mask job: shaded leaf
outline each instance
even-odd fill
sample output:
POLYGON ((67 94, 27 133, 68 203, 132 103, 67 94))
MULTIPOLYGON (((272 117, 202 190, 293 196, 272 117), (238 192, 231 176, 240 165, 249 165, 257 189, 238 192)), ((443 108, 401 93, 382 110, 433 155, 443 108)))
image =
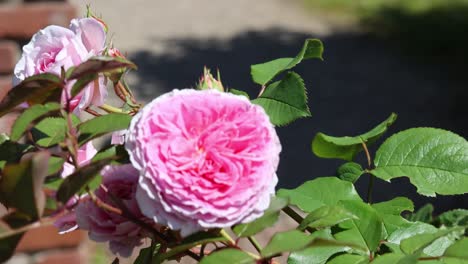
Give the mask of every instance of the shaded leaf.
POLYGON ((231 249, 227 248, 229 249, 225 249, 218 251, 217 251, 204 258, 200 261, 200 264, 218 264, 223 263, 250 264, 254 264, 257 262, 251 256, 244 252, 240 250, 235 249, 231 249))
POLYGON ((152 243, 153 244, 149 247, 141 249, 138 256, 135 260, 133 264, 151 264, 152 262, 153 255, 156 247, 156 244, 152 243))
POLYGON ((12 213, 3 217, 0 221, 0 262, 6 262, 14 253, 17 245, 23 236, 24 232, 10 232, 16 229, 29 223, 30 222, 30 218, 17 212, 16 213, 12 213), (9 233, 12 235, 7 235, 9 233))
POLYGON ((15 141, 19 140, 21 136, 25 133, 30 126, 42 118, 50 115, 59 111, 60 109, 60 104, 51 102, 44 105, 34 105, 24 111, 16 120, 12 128, 11 137, 11 141, 15 141))
POLYGON ((467 263, 468 261, 468 238, 466 237, 463 238, 447 248, 444 254, 444 261, 447 260, 455 259, 461 261, 458 263, 467 263))
POLYGON ((464 209, 456 209, 454 210, 449 211, 442 213, 444 214, 439 215, 435 221, 435 223, 439 225, 443 225, 448 227, 457 226, 463 226, 468 227, 468 210, 464 209))
POLYGON ((265 85, 270 81, 277 75, 282 72, 290 69, 294 67, 304 59, 308 59, 315 58, 322 59, 323 49, 323 45, 321 41, 317 39, 307 39, 304 44, 303 47, 297 56, 293 58, 282 58, 271 61, 264 63, 253 65, 251 67, 251 75, 254 82, 261 85, 265 85))
POLYGON ((76 81, 73 85, 71 91, 71 98, 73 98, 76 96, 93 81, 97 80, 98 76, 98 74, 96 73, 90 73, 88 74, 83 76, 76 81))
POLYGON ((20 163, 16 164, 6 165, 3 171, 0 181, 0 186, 2 201, 9 207, 17 208, 19 211, 28 215, 33 219, 39 219, 42 215, 45 204, 45 196, 42 188, 44 179, 47 176, 49 153, 45 152, 38 152, 24 158, 20 163))
POLYGON ((97 56, 89 59, 83 63, 73 68, 68 74, 68 80, 78 79, 96 73, 102 73, 112 71, 121 68, 127 68, 136 69, 136 65, 133 63, 123 58, 118 57, 102 56, 97 56))
POLYGON ((401 241, 400 247, 404 253, 409 254, 413 254, 417 252, 417 251, 421 251, 432 244, 436 240, 442 237, 454 232, 458 232, 465 229, 458 227, 444 230, 440 230, 436 232, 431 234, 425 233, 412 236, 401 241))
POLYGON ((305 212, 311 212, 320 207, 327 205, 334 206, 341 200, 353 200, 362 201, 351 182, 341 180, 335 177, 321 177, 316 179, 306 182, 295 189, 279 189, 276 196, 289 198, 290 203, 297 206, 305 212))
POLYGON ((431 204, 426 204, 414 213, 408 216, 408 220, 412 221, 413 222, 419 221, 420 222, 428 223, 432 222, 433 217, 432 216, 434 209, 433 205, 431 204))
POLYGON ((59 143, 65 141, 67 130, 67 124, 65 119, 57 117, 50 117, 44 119, 37 124, 32 131, 33 138, 36 144, 42 147, 50 147, 59 143))
POLYGON ((262 231, 266 228, 273 226, 277 221, 281 210, 288 205, 288 199, 283 198, 279 197, 272 197, 269 208, 265 211, 263 216, 249 223, 236 225, 233 230, 236 235, 240 237, 246 237, 254 235, 262 231))
POLYGON ((360 164, 353 162, 347 162, 339 167, 337 171, 338 177, 339 178, 343 180, 348 181, 352 183, 355 183, 364 172, 364 170, 361 166, 360 164))
POLYGON ((451 132, 440 129, 430 128, 413 128, 398 133, 387 139, 377 151, 375 159, 375 169, 371 171, 372 174, 384 180, 388 181, 394 178, 405 176, 409 178, 412 184, 416 186, 419 193, 428 196, 435 196, 436 193, 444 195, 461 194, 468 192, 468 142, 463 138, 451 132))
POLYGON ((20 159, 27 151, 31 150, 31 146, 26 144, 22 144, 14 142, 7 140, 0 145, 0 162, 3 162, 2 169, 5 164, 13 163, 17 163, 21 160, 20 159))
POLYGON ((89 164, 79 168, 66 178, 64 179, 57 192, 56 199, 62 203, 66 203, 71 197, 77 193, 92 181, 96 177, 103 167, 109 164, 114 158, 106 158, 98 161, 92 162, 89 164))
POLYGON ((341 206, 356 216, 357 216, 357 219, 348 220, 340 224, 340 227, 347 229, 334 235, 336 239, 342 241, 353 242, 363 246, 373 253, 379 245, 382 235, 383 222, 373 207, 361 201, 345 200, 347 201, 340 201, 339 204, 341 206))
POLYGON ((319 208, 308 214, 306 218, 301 222, 298 228, 301 230, 305 230, 308 227, 321 229, 321 228, 333 226, 344 221, 351 219, 356 219, 357 217, 351 213, 344 209, 338 206, 324 206, 319 208))
POLYGON ((252 101, 252 103, 262 106, 270 118, 270 120, 274 125, 283 126, 299 118, 311 116, 307 103, 306 89, 302 78, 297 74, 293 72, 288 72, 284 78, 277 82, 270 84, 260 96, 252 101))
POLYGON ((19 84, 11 89, 6 96, 0 103, 0 117, 4 115, 10 111, 10 110, 24 102, 28 102, 31 104, 39 104, 45 102, 50 100, 48 99, 56 99, 57 92, 54 91, 56 90, 60 96, 62 85, 60 78, 56 75, 49 73, 44 73, 36 75, 27 78, 19 84))
POLYGON ((127 129, 130 123, 132 116, 126 114, 110 113, 112 114, 103 115, 89 120, 80 124, 78 128, 80 134, 78 138, 80 146, 93 139, 108 133, 124 129, 127 129))
POLYGON ((341 159, 349 161, 353 160, 357 153, 363 150, 362 143, 366 143, 367 146, 371 145, 385 133, 388 127, 394 123, 397 117, 396 113, 392 113, 387 119, 366 133, 352 137, 347 136, 341 137, 335 137, 327 135, 323 133, 317 133, 312 142, 312 152, 317 156, 323 158, 330 158, 341 159))
POLYGON ((300 250, 308 246, 314 239, 314 238, 300 231, 296 230, 289 231, 280 233, 276 233, 266 247, 262 249, 261 253, 263 257, 271 257, 281 253, 286 252, 300 250))

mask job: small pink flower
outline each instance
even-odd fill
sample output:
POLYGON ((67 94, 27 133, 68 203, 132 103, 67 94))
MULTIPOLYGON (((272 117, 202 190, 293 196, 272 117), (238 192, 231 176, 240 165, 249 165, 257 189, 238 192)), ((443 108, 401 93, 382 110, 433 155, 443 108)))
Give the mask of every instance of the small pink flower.
MULTIPOLYGON (((104 210, 96 206, 94 202, 88 199, 83 199, 79 204, 76 209, 77 222, 80 229, 88 230, 90 239, 99 242, 109 242, 109 247, 114 254, 118 254, 123 257, 130 257, 134 247, 141 246, 143 237, 146 237, 146 233, 141 227, 125 218, 115 213, 104 210)), ((136 201, 135 194, 137 188, 138 178, 138 171, 129 164, 117 166, 106 166, 101 172, 103 177, 102 186, 95 193, 96 197, 108 204, 113 205, 114 203, 110 197, 109 193, 120 199, 129 210, 132 215, 144 221, 148 221, 141 213, 136 201)))
MULTIPOLYGON (((13 84, 16 85, 26 78, 37 74, 46 72, 60 74, 62 66, 66 70, 72 66, 76 66, 93 56, 101 54, 105 46, 106 34, 103 25, 93 18, 85 18, 81 19, 72 19, 69 29, 58 26, 49 26, 41 30, 34 35, 29 43, 23 47, 23 53, 14 70, 14 75, 13 84)), ((101 105, 107 94, 104 78, 100 78, 98 86, 94 83, 89 84, 71 103, 72 110, 81 111, 91 104, 101 105)), ((68 84, 67 90, 71 89, 72 84, 68 84)), ((62 99, 65 100, 65 94, 62 99)))
MULTIPOLYGON (((60 234, 68 233, 77 229, 76 218, 75 214, 74 207, 78 201, 79 197, 75 196, 68 201, 66 206, 68 211, 54 222, 54 224, 59 230, 60 234)), ((97 152, 91 142, 88 142, 78 150, 77 157, 78 164, 81 166, 87 165, 97 152)), ((70 162, 65 162, 63 166, 62 175, 61 173, 62 178, 67 177, 74 172, 75 168, 70 162)))
POLYGON ((278 165, 281 146, 274 128, 264 110, 259 106, 252 104, 247 98, 210 89, 201 91, 188 89, 174 91, 159 97, 143 108, 132 120, 126 140, 126 147, 133 165, 141 172, 136 197, 143 214, 158 223, 180 231, 183 237, 202 229, 230 227, 235 224, 248 222, 260 217, 268 206, 277 181, 276 170, 278 165))

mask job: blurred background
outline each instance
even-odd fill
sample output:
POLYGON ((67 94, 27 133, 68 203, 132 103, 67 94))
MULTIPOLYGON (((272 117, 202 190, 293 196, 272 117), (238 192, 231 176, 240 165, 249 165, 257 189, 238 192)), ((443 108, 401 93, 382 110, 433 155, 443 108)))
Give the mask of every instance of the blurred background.
MULTIPOLYGON (((280 179, 279 187, 292 188, 307 180, 320 176, 333 176, 340 161, 319 159, 310 152, 310 143, 317 131, 336 136, 356 135, 366 131, 386 118, 393 112, 399 114, 398 120, 390 129, 388 134, 416 126, 430 126, 450 130, 466 138, 468 134, 468 76, 466 72, 468 59, 468 0, 215 0, 144 1, 140 0, 79 0, 30 3, 40 1, 0 0, 0 38, 22 44, 26 43, 35 29, 53 23, 66 26, 71 16, 85 14, 87 4, 91 4, 91 10, 109 25, 109 34, 115 46, 140 67, 129 75, 129 82, 140 99, 145 102, 175 88, 193 87, 203 72, 203 66, 219 69, 225 86, 247 91, 252 96, 256 96, 260 88, 250 80, 250 65, 282 57, 295 56, 306 38, 320 38, 325 44, 324 61, 313 60, 303 62, 296 70, 304 79, 307 87, 312 118, 299 120, 287 127, 277 128, 283 147, 278 175, 280 179), (28 15, 6 17, 15 8, 29 9, 28 15), (36 15, 35 11, 52 7, 56 8, 55 12, 36 15), (14 30, 23 30, 22 34, 13 35, 14 30)), ((434 204, 438 212, 454 208, 467 208, 468 196, 448 196, 435 199, 419 196, 406 178, 399 178, 391 184, 378 180, 374 188, 374 201, 388 200, 398 195, 407 196, 414 201, 417 209, 428 202, 434 204)), ((8 85, 9 71, 0 68, 0 91, 8 85)), ((364 196, 368 179, 364 176, 358 182, 358 191, 364 196)))

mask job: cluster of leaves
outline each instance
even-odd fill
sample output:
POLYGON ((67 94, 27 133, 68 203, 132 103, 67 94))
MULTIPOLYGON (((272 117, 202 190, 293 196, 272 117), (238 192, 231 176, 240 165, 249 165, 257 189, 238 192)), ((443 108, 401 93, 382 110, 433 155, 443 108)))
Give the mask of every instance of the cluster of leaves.
MULTIPOLYGON (((234 225, 231 230, 206 230, 182 239, 171 231, 152 230, 152 245, 141 250, 135 264, 157 263, 188 256, 205 264, 216 263, 276 263, 276 257, 289 253, 288 263, 468 263, 468 242, 466 229, 468 225, 468 210, 462 209, 452 210, 433 218, 430 205, 414 213, 413 203, 405 197, 397 197, 392 200, 372 203, 370 190, 365 200, 355 191, 354 184, 364 175, 369 175, 371 184, 377 178, 387 181, 399 177, 408 177, 419 193, 426 196, 463 194, 468 192, 468 142, 460 136, 445 130, 432 128, 413 128, 398 133, 386 139, 373 156, 368 150, 368 146, 376 142, 396 120, 396 114, 392 115, 367 133, 352 137, 336 137, 318 133, 312 142, 311 151, 319 157, 345 160, 344 164, 337 169, 337 175, 311 180, 294 189, 280 189, 263 216, 250 223, 234 225), (276 233, 264 247, 253 237, 277 223, 281 214, 286 214, 298 223, 293 230, 276 233), (250 241, 257 252, 240 248, 238 241, 244 239, 250 241), (367 162, 364 166, 353 161, 359 153, 367 155, 367 162)), ((120 146, 107 146, 100 150, 88 165, 80 167, 64 180, 59 176, 64 162, 71 162, 77 148, 92 140, 112 132, 127 128, 138 106, 133 100, 130 92, 115 73, 135 66, 130 62, 119 58, 97 57, 60 75, 42 74, 27 79, 12 90, 0 105, 0 116, 4 115, 23 102, 28 102, 30 106, 18 117, 9 135, 3 135, 0 142, 0 202, 9 209, 0 222, 0 262, 8 259, 25 231, 53 220, 53 216, 76 194, 93 191, 100 183, 99 171, 107 164, 128 162, 127 152, 120 146), (123 97, 124 105, 119 109, 102 108, 108 112, 86 121, 81 121, 60 104, 60 96, 66 81, 76 80, 70 96, 75 96, 100 74, 111 74, 116 89, 123 97)), ((318 39, 307 39, 297 57, 283 58, 251 66, 252 80, 261 86, 261 93, 252 102, 263 107, 273 123, 280 127, 297 119, 310 116, 305 85, 301 77, 291 70, 304 59, 322 59, 323 45, 318 39)), ((118 201, 106 207, 148 228, 130 216, 118 201)), ((246 95, 243 91, 230 89, 231 93, 246 95)))

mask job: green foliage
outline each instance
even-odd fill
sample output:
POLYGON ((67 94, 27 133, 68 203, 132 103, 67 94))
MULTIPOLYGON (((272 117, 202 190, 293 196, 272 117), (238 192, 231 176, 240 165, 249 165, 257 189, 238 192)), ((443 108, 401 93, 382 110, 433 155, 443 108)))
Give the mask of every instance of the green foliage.
POLYGON ((24 111, 17 119, 14 124, 12 128, 11 136, 11 140, 15 141, 19 140, 21 136, 25 133, 30 125, 33 124, 42 118, 57 112, 60 110, 60 104, 56 103, 49 103, 42 105, 36 105, 32 106, 24 111))
POLYGON ((323 45, 321 41, 317 39, 307 39, 305 42, 303 47, 297 56, 293 58, 282 58, 271 61, 265 63, 253 65, 251 67, 251 75, 254 82, 261 85, 265 85, 273 79, 277 75, 282 72, 293 68, 304 59, 308 59, 315 58, 322 59, 323 49, 324 51, 323 45))
POLYGON ((389 201, 373 204, 372 206, 376 211, 382 220, 384 224, 385 232, 386 230, 386 235, 390 235, 399 228, 407 226, 409 222, 401 216, 401 212, 408 211, 412 212, 414 209, 414 205, 410 200, 405 197, 398 197, 389 201))
POLYGON ((80 124, 78 128, 80 134, 78 139, 80 146, 93 139, 106 134, 112 132, 128 128, 132 117, 126 114, 112 113, 102 116, 96 117, 80 124))
POLYGON ((348 254, 342 254, 344 255, 340 255, 332 259, 328 262, 326 263, 331 264, 365 264, 369 263, 369 261, 368 257, 364 256, 348 254))
POLYGON ((66 137, 67 129, 67 122, 64 118, 56 117, 50 117, 44 119, 37 124, 32 132, 32 134, 36 144, 42 147, 49 147, 57 144, 64 141, 66 137))
POLYGON ((378 150, 374 161, 376 168, 370 172, 376 176, 387 181, 397 177, 407 176, 420 194, 434 197, 436 193, 446 195, 468 193, 468 142, 463 138, 453 133, 441 129, 429 128, 413 128, 398 133, 386 140, 378 150))
POLYGON ((468 210, 466 209, 456 209, 444 213, 438 216, 435 221, 437 225, 443 225, 448 227, 459 226, 463 226, 468 227, 468 210))
POLYGON ((340 166, 337 171, 338 178, 342 180, 348 181, 352 183, 355 183, 364 172, 364 170, 360 164, 353 162, 347 162, 340 166))
POLYGON ((285 125, 301 117, 307 117, 311 115, 307 103, 306 89, 302 78, 297 74, 289 71, 283 79, 274 83, 270 84, 260 96, 251 102, 262 106, 265 110, 265 111, 269 116, 272 123, 279 126, 285 125))
POLYGON ((237 95, 241 95, 247 98, 248 99, 250 99, 248 94, 246 92, 239 90, 230 88, 229 90, 229 94, 230 93, 237 95))
POLYGON ((295 205, 305 212, 311 212, 325 205, 334 206, 341 200, 354 200, 361 201, 361 199, 357 193, 351 182, 343 181, 335 177, 322 177, 306 182, 295 189, 290 190, 286 189, 281 189, 277 192, 277 196, 282 197, 289 198, 290 204, 295 205))
POLYGON ((432 213, 433 215, 434 208, 432 204, 426 204, 414 213, 408 216, 408 220, 415 222, 417 221, 421 222, 428 223, 432 222, 433 218, 432 213))
POLYGON ((45 152, 39 152, 30 155, 17 164, 6 165, 2 172, 2 177, 0 180, 1 202, 10 207, 15 208, 19 211, 27 215, 34 220, 39 219, 42 215, 45 204, 45 196, 42 189, 44 179, 47 175, 48 168, 47 167, 49 157, 49 153, 45 152))
POLYGON ((308 227, 319 229, 326 227, 330 227, 350 219, 357 219, 358 217, 341 207, 337 206, 324 206, 319 208, 308 214, 304 220, 300 224, 298 228, 301 230, 305 230, 308 227))
POLYGON ((277 221, 281 210, 288 205, 288 200, 280 197, 275 197, 271 200, 269 208, 265 212, 263 216, 249 223, 236 225, 233 229, 234 233, 239 237, 246 237, 254 235, 275 224, 277 221))
POLYGON ((59 101, 62 87, 62 83, 59 77, 53 74, 47 73, 43 73, 27 78, 22 82, 10 90, 6 96, 0 103, 0 117, 4 115, 17 106, 24 102, 27 102, 31 104, 41 104, 50 101, 59 101))
POLYGON ((352 137, 347 136, 343 137, 334 137, 321 133, 317 133, 312 142, 312 150, 315 155, 322 158, 330 158, 343 159, 349 161, 353 160, 357 153, 363 150, 363 142, 367 145, 371 145, 385 133, 388 127, 394 123, 397 117, 393 112, 387 119, 366 133, 352 137))
POLYGON ((256 262, 251 256, 244 252, 240 250, 236 249, 223 249, 225 250, 218 251, 212 254, 211 254, 207 257, 203 258, 200 264, 213 264, 225 263, 248 264, 255 264, 256 262))

